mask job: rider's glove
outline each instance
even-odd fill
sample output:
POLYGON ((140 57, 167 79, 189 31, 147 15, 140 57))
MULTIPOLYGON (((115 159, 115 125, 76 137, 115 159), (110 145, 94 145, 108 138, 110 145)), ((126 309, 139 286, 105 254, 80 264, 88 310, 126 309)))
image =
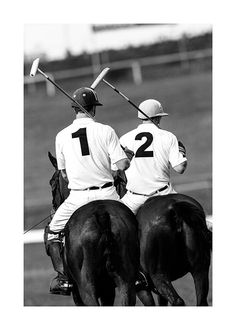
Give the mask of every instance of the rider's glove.
POLYGON ((134 152, 126 147, 123 147, 121 144, 122 149, 125 151, 127 158, 131 161, 134 155, 134 152))

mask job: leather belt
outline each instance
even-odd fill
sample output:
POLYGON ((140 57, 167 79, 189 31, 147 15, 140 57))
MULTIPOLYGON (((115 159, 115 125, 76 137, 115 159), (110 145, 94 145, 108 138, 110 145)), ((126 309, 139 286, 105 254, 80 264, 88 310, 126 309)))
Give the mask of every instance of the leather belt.
POLYGON ((169 182, 168 184, 152 193, 153 194, 146 195, 148 194, 142 194, 134 192, 129 190, 130 193, 137 195, 145 196, 149 197, 159 192, 163 191, 169 187, 169 182))
POLYGON ((106 183, 102 186, 100 187, 96 186, 88 187, 90 188, 80 189, 71 189, 73 190, 80 191, 95 190, 106 188, 112 186, 113 186, 113 182, 110 182, 106 183))

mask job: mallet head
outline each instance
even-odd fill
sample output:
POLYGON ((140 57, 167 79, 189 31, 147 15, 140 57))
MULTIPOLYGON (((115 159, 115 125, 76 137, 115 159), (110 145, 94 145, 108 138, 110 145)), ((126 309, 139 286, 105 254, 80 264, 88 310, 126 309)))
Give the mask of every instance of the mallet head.
POLYGON ((33 77, 35 76, 38 69, 39 63, 39 58, 36 58, 33 62, 30 73, 30 76, 33 77))
POLYGON ((101 81, 102 81, 104 77, 110 69, 111 68, 107 67, 105 68, 104 68, 92 84, 91 87, 93 89, 97 88, 96 87, 100 82, 101 81))

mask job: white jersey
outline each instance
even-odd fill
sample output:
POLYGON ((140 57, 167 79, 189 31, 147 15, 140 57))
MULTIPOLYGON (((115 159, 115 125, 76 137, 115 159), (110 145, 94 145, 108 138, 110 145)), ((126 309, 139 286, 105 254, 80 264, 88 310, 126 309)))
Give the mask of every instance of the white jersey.
POLYGON ((126 171, 127 181, 127 189, 133 192, 144 194, 150 194, 166 185, 170 180, 170 164, 173 168, 187 160, 179 151, 178 145, 178 141, 175 135, 165 130, 159 129, 156 125, 143 123, 135 129, 122 136, 119 141, 123 147, 126 147, 134 152, 134 156, 132 159, 130 166, 126 171))
POLYGON ((68 189, 86 189, 92 186, 98 186, 100 187, 109 182, 113 182, 113 178, 111 172, 111 165, 122 159, 127 158, 120 145, 119 140, 114 130, 110 126, 98 123, 90 118, 81 118, 73 120, 73 123, 58 133, 56 137, 56 156, 59 170, 66 169, 67 175, 69 182, 68 189))

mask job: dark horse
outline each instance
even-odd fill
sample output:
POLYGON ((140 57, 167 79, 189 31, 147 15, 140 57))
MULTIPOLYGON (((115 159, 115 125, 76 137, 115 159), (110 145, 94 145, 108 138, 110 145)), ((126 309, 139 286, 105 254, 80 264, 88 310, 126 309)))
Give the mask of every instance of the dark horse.
MULTIPOLYGON (((173 281, 181 277, 190 272, 193 277, 195 285, 197 305, 208 306, 207 299, 209 284, 209 270, 211 257, 212 239, 212 233, 207 229, 205 215, 202 207, 194 198, 180 194, 169 194, 171 195, 160 196, 149 198, 138 211, 137 218, 139 224, 140 236, 140 261, 143 272, 146 274, 150 281, 153 292, 157 293, 159 305, 167 305, 167 304, 180 306, 185 304, 183 300, 177 293, 171 283, 173 281)), ((141 290, 138 295, 143 304, 148 305, 153 305, 155 304, 151 294, 141 290)))
MULTIPOLYGON (((77 209, 70 218, 65 227, 65 240, 64 253, 65 269, 69 277, 73 284, 72 292, 74 301, 76 305, 88 305, 92 306, 101 305, 113 305, 115 298, 115 289, 117 288, 121 298, 121 305, 135 305, 136 300, 135 281, 137 277, 139 264, 139 248, 137 222, 132 212, 124 205, 118 201, 110 200, 98 200, 89 203, 77 209)), ((65 181, 57 168, 56 160, 49 152, 49 157, 56 170, 50 182, 52 188, 53 200, 53 207, 55 211, 68 195, 69 192, 65 181)))
MULTIPOLYGON (((136 216, 139 226, 140 252, 140 259, 141 269, 148 279, 150 289, 137 291, 137 295, 144 305, 155 305, 151 290, 157 294, 159 305, 184 305, 184 301, 177 293, 171 283, 171 282, 180 278, 190 272, 194 279, 197 301, 197 305, 208 305, 207 300, 209 281, 209 270, 211 257, 212 241, 212 233, 207 229, 205 214, 201 205, 194 199, 188 196, 181 194, 168 194, 170 195, 151 197, 140 207, 136 216)), ((126 177, 124 172, 119 171, 117 180, 119 184, 119 192, 121 197, 126 193, 126 177)))

